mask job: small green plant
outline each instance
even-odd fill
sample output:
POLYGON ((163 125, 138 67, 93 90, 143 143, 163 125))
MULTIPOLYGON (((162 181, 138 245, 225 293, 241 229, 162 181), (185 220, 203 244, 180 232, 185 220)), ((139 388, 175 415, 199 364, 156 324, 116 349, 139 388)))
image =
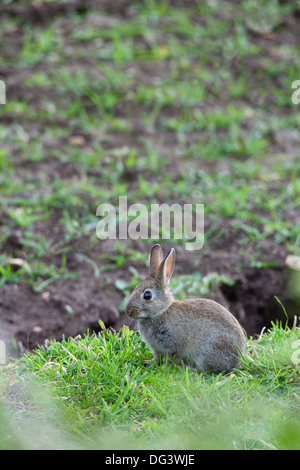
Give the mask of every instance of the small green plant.
POLYGON ((119 290, 121 291, 124 296, 124 298, 121 303, 118 310, 123 311, 124 309, 126 304, 127 298, 130 294, 136 285, 137 286, 141 281, 141 279, 137 271, 134 267, 130 266, 129 271, 133 274, 132 279, 128 282, 122 279, 117 279, 115 282, 115 287, 119 290))
POLYGON ((220 284, 233 285, 234 281, 227 276, 221 275, 215 272, 210 273, 203 277, 199 271, 196 271, 192 274, 179 276, 171 280, 171 288, 173 293, 176 298, 180 300, 189 297, 199 297, 207 295, 215 288, 219 286, 220 284))
POLYGON ((17 270, 13 270, 12 265, 8 263, 0 264, 0 286, 2 286, 7 283, 16 283, 20 281, 22 277, 22 274, 23 270, 21 267, 17 270))

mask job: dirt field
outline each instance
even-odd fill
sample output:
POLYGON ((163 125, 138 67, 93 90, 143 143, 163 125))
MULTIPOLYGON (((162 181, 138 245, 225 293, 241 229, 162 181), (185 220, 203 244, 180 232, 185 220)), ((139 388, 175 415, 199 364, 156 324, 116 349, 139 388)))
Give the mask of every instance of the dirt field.
MULTIPOLYGON (((284 288, 284 263, 288 253, 295 249, 296 230, 299 225, 299 165, 296 111, 279 91, 291 81, 284 82, 282 74, 293 61, 292 53, 300 41, 299 9, 284 11, 280 20, 258 30, 249 25, 244 37, 230 17, 237 2, 227 2, 223 12, 196 15, 191 22, 203 36, 203 57, 197 57, 198 44, 189 33, 189 27, 180 22, 180 2, 169 2, 175 12, 173 19, 154 10, 148 24, 143 22, 143 8, 134 2, 89 1, 57 2, 14 2, 0 6, 2 25, 0 77, 7 85, 7 106, 0 110, 2 150, 0 161, 3 202, 0 209, 1 250, 0 325, 2 338, 9 342, 12 337, 15 352, 30 349, 50 338, 60 338, 99 330, 98 319, 117 330, 124 324, 133 326, 120 307, 125 294, 116 285, 117 280, 131 281, 134 267, 141 276, 147 276, 146 260, 152 242, 126 240, 120 244, 113 240, 100 241, 95 237, 96 207, 103 201, 115 202, 119 194, 127 193, 133 202, 199 202, 208 206, 205 221, 206 241, 203 250, 188 253, 178 241, 161 242, 165 250, 174 245, 177 252, 175 277, 200 271, 203 277, 212 272, 227 276, 234 281, 232 285, 221 283, 215 286, 208 295, 225 305, 238 318, 248 335, 255 335, 277 318, 285 318, 275 296, 288 306, 291 298, 284 288), (202 32, 212 30, 214 17, 218 23, 217 28, 225 22, 228 36, 227 46, 237 50, 222 56, 222 31, 217 39, 202 32), (195 127, 191 116, 214 112, 219 105, 221 110, 212 126, 195 127), (199 103, 191 92, 193 74, 205 77, 204 68, 209 71, 199 103), (208 158, 205 154, 213 131, 222 148, 223 156, 208 158), (232 102, 243 115, 237 129, 224 122, 227 112, 232 112, 232 119, 240 119, 227 105, 232 102), (225 208, 229 193, 218 189, 226 177, 230 186, 237 188, 230 208, 225 208), (160 96, 157 90, 175 76, 177 89, 160 96), (252 141, 246 140, 258 121, 262 129, 252 141), (21 271, 9 262, 12 257, 23 261, 21 271), (243 37, 249 42, 249 53, 240 52, 243 37), (266 206, 268 200, 277 202, 271 210, 266 206), (224 208, 219 212, 217 198, 223 201, 224 208), (189 84, 186 89, 179 88, 188 78, 189 84), (227 150, 228 134, 233 146, 227 150), (248 193, 241 193, 245 180, 248 193), (230 27, 234 44, 230 46, 230 27), (282 193, 289 186, 291 193, 282 193), (177 41, 173 51, 173 37, 177 41)), ((190 1, 183 4, 186 13, 198 3, 190 1)), ((289 310, 290 321, 297 312, 289 310)))

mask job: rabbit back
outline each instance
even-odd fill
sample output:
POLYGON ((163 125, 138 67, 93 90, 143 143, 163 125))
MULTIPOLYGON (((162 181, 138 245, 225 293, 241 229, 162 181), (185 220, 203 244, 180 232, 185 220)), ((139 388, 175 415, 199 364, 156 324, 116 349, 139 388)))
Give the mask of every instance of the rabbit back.
POLYGON ((192 365, 199 371, 211 371, 230 370, 239 366, 239 352, 243 353, 245 346, 245 335, 240 325, 236 319, 229 311, 219 304, 209 299, 187 299, 180 301, 174 301, 171 305, 162 315, 139 322, 139 330, 146 341, 152 349, 157 360, 167 353, 169 357, 176 357, 176 359, 192 365))

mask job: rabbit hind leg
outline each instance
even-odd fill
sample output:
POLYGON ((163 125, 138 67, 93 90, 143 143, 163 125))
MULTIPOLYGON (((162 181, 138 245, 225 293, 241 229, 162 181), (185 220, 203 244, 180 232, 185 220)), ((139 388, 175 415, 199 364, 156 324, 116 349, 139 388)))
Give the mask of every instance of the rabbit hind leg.
POLYGON ((226 351, 218 350, 220 351, 214 351, 204 362, 204 366, 206 371, 216 372, 229 371, 239 366, 239 359, 233 353, 226 351))

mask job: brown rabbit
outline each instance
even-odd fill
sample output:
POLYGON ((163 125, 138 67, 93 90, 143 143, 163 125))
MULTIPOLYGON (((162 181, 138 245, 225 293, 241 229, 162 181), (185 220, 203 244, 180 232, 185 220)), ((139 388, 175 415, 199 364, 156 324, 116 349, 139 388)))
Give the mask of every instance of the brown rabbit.
POLYGON ((204 299, 187 299, 179 301, 174 299, 169 287, 169 283, 173 272, 175 260, 175 249, 171 249, 163 260, 162 247, 157 244, 152 247, 150 258, 150 277, 145 280, 134 289, 127 302, 125 312, 137 321, 139 331, 153 351, 158 363, 167 353, 169 358, 175 357, 176 361, 191 365, 199 371, 228 371, 238 366, 240 353, 244 353, 245 343, 245 335, 237 319, 225 308, 212 300, 204 299))

